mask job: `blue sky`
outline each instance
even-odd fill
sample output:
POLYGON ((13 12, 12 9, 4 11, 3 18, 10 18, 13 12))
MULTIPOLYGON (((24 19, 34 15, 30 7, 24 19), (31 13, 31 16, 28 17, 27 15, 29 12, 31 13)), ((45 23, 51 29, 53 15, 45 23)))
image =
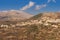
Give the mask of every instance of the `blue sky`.
POLYGON ((5 10, 19 10, 27 12, 32 14, 36 14, 42 12, 55 12, 60 11, 60 0, 0 0, 0 11, 5 10))

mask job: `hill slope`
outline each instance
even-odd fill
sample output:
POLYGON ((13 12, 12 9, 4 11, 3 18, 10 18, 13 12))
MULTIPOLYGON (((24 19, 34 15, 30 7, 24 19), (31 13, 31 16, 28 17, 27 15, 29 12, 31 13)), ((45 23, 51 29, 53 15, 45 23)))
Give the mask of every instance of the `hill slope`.
POLYGON ((9 11, 4 11, 0 12, 0 20, 7 21, 18 21, 22 20, 27 19, 33 16, 33 15, 27 13, 22 11, 15 10, 11 10, 9 11))

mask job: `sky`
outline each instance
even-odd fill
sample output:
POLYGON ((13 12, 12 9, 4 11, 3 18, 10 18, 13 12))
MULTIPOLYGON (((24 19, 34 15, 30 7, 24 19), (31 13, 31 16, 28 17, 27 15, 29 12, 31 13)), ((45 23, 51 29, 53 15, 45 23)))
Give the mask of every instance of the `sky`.
POLYGON ((60 0, 0 0, 0 11, 9 10, 18 10, 30 13, 31 14, 35 14, 43 12, 56 12, 60 11, 60 0))

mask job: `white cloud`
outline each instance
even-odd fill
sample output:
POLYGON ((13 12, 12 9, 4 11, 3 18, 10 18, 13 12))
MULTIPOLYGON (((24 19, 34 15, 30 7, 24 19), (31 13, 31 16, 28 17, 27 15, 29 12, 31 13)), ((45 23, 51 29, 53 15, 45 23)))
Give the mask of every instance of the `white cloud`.
POLYGON ((38 10, 47 6, 47 4, 42 4, 44 5, 36 5, 35 10, 38 10))
POLYGON ((52 1, 56 3, 56 0, 54 0, 52 1))
POLYGON ((25 6, 21 9, 19 10, 26 10, 31 7, 34 6, 35 3, 31 1, 30 1, 28 5, 25 6))
POLYGON ((52 2, 56 3, 56 0, 47 0, 49 1, 46 3, 50 3, 52 1, 52 2))
POLYGON ((52 0, 48 0, 48 4, 50 1, 52 0))

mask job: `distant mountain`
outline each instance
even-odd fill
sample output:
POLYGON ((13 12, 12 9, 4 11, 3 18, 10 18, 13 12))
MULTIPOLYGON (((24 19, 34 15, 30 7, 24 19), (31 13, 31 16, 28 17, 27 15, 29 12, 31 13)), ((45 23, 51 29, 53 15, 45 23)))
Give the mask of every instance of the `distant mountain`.
POLYGON ((1 11, 0 14, 0 20, 3 21, 20 21, 21 20, 28 19, 34 15, 32 15, 22 11, 15 10, 11 10, 9 11, 1 11))

